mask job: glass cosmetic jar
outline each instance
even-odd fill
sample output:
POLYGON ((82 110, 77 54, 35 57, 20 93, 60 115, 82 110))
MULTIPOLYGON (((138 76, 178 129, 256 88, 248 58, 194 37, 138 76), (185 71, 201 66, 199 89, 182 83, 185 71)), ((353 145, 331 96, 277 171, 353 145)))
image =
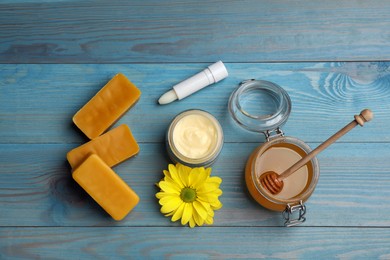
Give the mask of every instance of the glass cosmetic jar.
POLYGON ((320 172, 317 158, 315 157, 304 166, 288 177, 283 180, 284 184, 282 191, 277 194, 273 194, 264 187, 260 182, 260 176, 266 172, 271 171, 281 174, 292 165, 310 152, 311 148, 302 141, 294 137, 286 137, 280 127, 286 122, 291 111, 291 101, 287 92, 279 86, 271 82, 259 80, 245 80, 238 87, 231 95, 229 101, 229 111, 234 121, 240 126, 247 130, 254 132, 262 132, 265 136, 266 142, 255 149, 248 159, 245 170, 245 181, 249 192, 256 202, 270 210, 283 212, 286 226, 291 226, 299 224, 306 220, 305 216, 306 210, 304 203, 312 194, 317 184, 320 172))
POLYGON ((169 155, 172 161, 191 167, 208 167, 213 164, 222 150, 224 137, 222 128, 217 119, 206 111, 193 109, 185 111, 177 115, 172 121, 168 129, 166 137, 166 144, 169 155))

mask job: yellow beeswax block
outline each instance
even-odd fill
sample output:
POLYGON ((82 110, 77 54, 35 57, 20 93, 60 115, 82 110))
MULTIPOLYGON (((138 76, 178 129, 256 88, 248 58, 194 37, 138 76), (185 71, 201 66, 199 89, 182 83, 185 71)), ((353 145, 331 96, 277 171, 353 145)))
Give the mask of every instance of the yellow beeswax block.
POLYGON ((73 118, 74 123, 85 135, 91 139, 96 138, 108 129, 112 125, 129 109, 137 102, 142 92, 122 74, 119 73, 112 78, 99 92, 76 113, 73 118))
POLYGON ((73 172, 72 177, 109 215, 116 220, 121 220, 139 203, 139 198, 137 194, 100 158, 96 155, 92 154, 73 172))
POLYGON ((111 167, 135 155, 139 152, 139 147, 128 126, 123 124, 90 141, 80 146, 75 148, 67 153, 67 159, 72 167, 74 169, 78 167, 88 156, 92 154, 96 154, 110 167, 111 167))

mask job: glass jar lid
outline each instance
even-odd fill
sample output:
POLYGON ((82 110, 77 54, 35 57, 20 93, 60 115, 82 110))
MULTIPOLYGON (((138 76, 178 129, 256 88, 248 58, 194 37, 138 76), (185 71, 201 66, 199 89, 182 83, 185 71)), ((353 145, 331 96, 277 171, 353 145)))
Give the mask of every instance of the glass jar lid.
POLYGON ((241 82, 239 86, 232 93, 229 100, 229 112, 236 123, 240 126, 252 132, 260 132, 264 133, 278 129, 280 127, 286 122, 291 111, 291 101, 287 92, 277 84, 268 81, 251 79, 241 82))

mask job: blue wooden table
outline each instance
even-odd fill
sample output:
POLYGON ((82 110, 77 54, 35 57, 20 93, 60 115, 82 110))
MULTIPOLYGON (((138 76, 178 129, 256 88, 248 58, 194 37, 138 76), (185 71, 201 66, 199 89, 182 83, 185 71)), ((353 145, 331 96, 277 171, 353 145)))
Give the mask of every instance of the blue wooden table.
POLYGON ((0 259, 13 259, 218 258, 390 258, 390 62, 390 3, 386 1, 171 1, 141 1, 1 0, 0 8, 0 259), (314 148, 365 108, 371 108, 375 114, 374 120, 362 128, 355 129, 318 156, 322 172, 316 190, 307 203, 307 221, 299 227, 285 228, 280 213, 265 210, 248 195, 243 176, 245 163, 252 150, 265 141, 262 135, 247 132, 235 126, 229 116, 227 106, 229 96, 242 80, 253 78, 271 81, 281 86, 289 93, 293 104, 290 118, 283 128, 286 135, 300 138, 314 148), (88 140, 72 123, 72 116, 117 72, 123 72, 142 92, 141 100, 116 123, 129 125, 140 146, 140 154, 113 168, 140 196, 141 202, 123 221, 115 222, 73 181, 65 153, 88 140), (213 166, 213 175, 222 177, 222 209, 216 212, 213 225, 191 229, 172 222, 161 214, 155 194, 158 190, 155 185, 170 162, 165 147, 164 136, 169 123, 176 114, 190 108, 204 109, 216 116, 224 129, 225 143, 219 159, 213 166), (161 107, 156 100, 172 86, 217 60, 223 60, 229 72, 228 78, 181 101, 161 107))

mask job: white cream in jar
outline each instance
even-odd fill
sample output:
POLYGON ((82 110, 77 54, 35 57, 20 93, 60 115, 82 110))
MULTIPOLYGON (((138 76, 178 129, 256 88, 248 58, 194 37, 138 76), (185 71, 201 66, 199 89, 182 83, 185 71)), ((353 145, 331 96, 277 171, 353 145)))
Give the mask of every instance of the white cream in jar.
POLYGON ((213 152, 217 143, 217 130, 215 124, 207 117, 203 115, 195 114, 190 114, 185 116, 178 121, 173 131, 173 142, 180 153, 188 158, 197 159, 204 157, 213 152))
POLYGON ((167 148, 170 156, 173 161, 182 163, 191 167, 210 166, 215 161, 221 150, 223 145, 223 132, 221 127, 216 118, 207 112, 202 110, 187 110, 175 117, 170 126, 167 133, 167 148))

